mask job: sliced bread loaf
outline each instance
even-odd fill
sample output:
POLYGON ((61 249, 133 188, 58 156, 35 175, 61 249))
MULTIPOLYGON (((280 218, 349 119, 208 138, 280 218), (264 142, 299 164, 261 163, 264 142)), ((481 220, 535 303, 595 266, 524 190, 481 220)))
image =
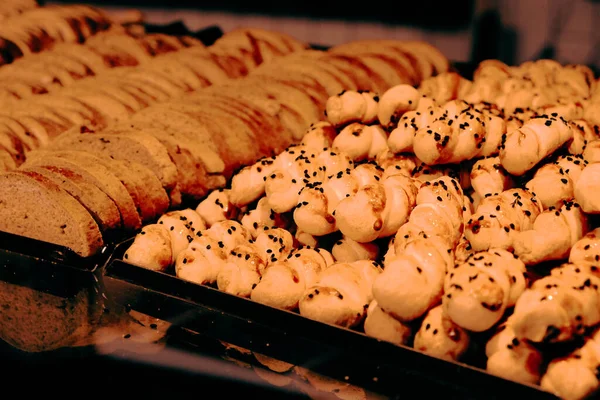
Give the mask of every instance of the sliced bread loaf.
POLYGON ((44 241, 67 247, 71 249, 78 254, 85 257, 95 254, 103 245, 102 235, 98 226, 89 212, 73 197, 54 183, 43 176, 31 171, 15 171, 0 175, 0 230, 10 233, 44 241))
POLYGON ((102 232, 114 229, 121 227, 121 220, 118 208, 114 202, 101 190, 95 185, 89 182, 82 176, 70 170, 53 166, 46 166, 44 167, 32 167, 21 170, 38 173, 53 182, 67 192, 76 199, 88 210, 99 226, 102 232))
POLYGON ((141 225, 141 219, 134 202, 126 188, 122 183, 111 171, 99 164, 90 164, 65 157, 61 157, 55 152, 38 150, 30 153, 28 159, 23 168, 27 168, 31 166, 51 166, 63 168, 81 175, 90 183, 94 184, 110 197, 115 203, 120 213, 123 228, 127 230, 137 230, 141 225))
POLYGON ((95 154, 101 154, 119 160, 125 160, 134 161, 143 165, 152 170, 161 182, 163 187, 168 190, 175 186, 177 178, 177 168, 169 156, 167 149, 154 137, 143 132, 125 134, 119 134, 118 131, 109 129, 98 132, 83 128, 76 128, 68 131, 56 138, 50 145, 49 149, 77 150, 88 151, 95 154))

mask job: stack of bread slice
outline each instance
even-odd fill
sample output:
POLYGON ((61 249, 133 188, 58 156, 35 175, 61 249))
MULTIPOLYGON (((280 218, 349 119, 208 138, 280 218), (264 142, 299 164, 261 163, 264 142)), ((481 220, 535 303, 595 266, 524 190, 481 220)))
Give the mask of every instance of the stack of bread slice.
POLYGON ((0 21, 2 21, 17 15, 21 14, 26 11, 39 7, 38 1, 34 0, 3 0, 0 4, 0 21))
POLYGON ((9 102, 39 94, 47 93, 72 84, 83 78, 91 76, 97 76, 112 68, 126 66, 136 66, 152 60, 155 56, 195 46, 203 46, 201 42, 191 37, 179 37, 160 34, 150 34, 135 36, 126 31, 118 32, 111 30, 93 36, 83 44, 75 43, 62 43, 54 46, 52 50, 28 55, 0 68, 0 105, 5 105, 9 102))
POLYGON ((167 102, 158 103, 134 113, 129 119, 115 123, 104 129, 76 127, 58 137, 42 150, 31 152, 27 161, 17 170, 0 175, 0 230, 66 246, 83 256, 93 255, 102 247, 108 231, 131 232, 159 216, 168 208, 176 207, 188 199, 200 199, 211 189, 224 187, 235 170, 260 158, 274 155, 301 139, 309 124, 322 117, 328 97, 344 90, 367 90, 381 93, 388 88, 403 83, 416 83, 450 68, 447 59, 436 49, 424 43, 395 41, 364 41, 326 51, 304 50, 280 58, 275 41, 263 40, 261 46, 226 35, 216 53, 224 57, 235 49, 244 56, 235 59, 243 65, 255 64, 259 61, 270 59, 243 79, 229 80, 167 102))
POLYGON ((306 44, 282 34, 256 29, 240 29, 228 33, 210 47, 192 46, 155 57, 138 66, 114 68, 90 77, 77 80, 64 87, 54 87, 50 93, 27 97, 26 99, 0 104, 0 170, 12 169, 21 164, 27 152, 45 146, 57 135, 75 126, 85 125, 96 128, 104 127, 113 122, 127 119, 136 112, 152 104, 180 97, 185 93, 245 75, 263 61, 307 48, 306 44))
MULTIPOLYGON (((17 14, 1 20, 0 29, 0 65, 8 64, 25 55, 48 50, 58 43, 69 42, 83 42, 88 38, 99 32, 109 29, 112 25, 111 21, 103 13, 91 6, 79 5, 35 7, 18 14, 19 7, 12 8, 9 4, 7 13, 11 13, 11 10, 17 10, 17 14)), ((2 0, 0 12, 3 8, 6 0, 2 0)), ((8 0, 8 4, 21 3, 8 0)))

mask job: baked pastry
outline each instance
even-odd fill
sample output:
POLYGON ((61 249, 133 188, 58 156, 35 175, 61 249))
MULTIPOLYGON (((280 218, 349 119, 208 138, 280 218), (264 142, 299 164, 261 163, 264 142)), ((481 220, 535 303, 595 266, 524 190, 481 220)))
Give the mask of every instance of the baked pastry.
POLYGON ((381 273, 381 267, 375 262, 368 260, 361 260, 350 263, 336 263, 321 271, 317 277, 316 283, 305 290, 299 302, 299 311, 302 316, 322 322, 347 327, 354 327, 363 321, 370 303, 373 299, 372 287, 374 281, 381 273))
POLYGON ((600 296, 598 289, 599 279, 588 265, 565 264, 552 270, 550 275, 534 282, 530 288, 526 290, 516 302, 512 322, 512 326, 517 337, 526 339, 532 342, 545 342, 550 343, 569 341, 576 335, 583 334, 586 328, 596 325, 600 320, 599 306, 600 296))
POLYGON ((487 358, 486 369, 491 373, 509 380, 531 384, 535 384, 539 383, 542 371, 543 356, 541 352, 524 340, 519 340, 516 336, 511 326, 511 316, 506 321, 498 326, 490 340, 486 344, 485 351, 487 358))
POLYGON ((376 300, 373 300, 369 305, 364 323, 365 334, 374 338, 399 345, 404 345, 408 343, 412 334, 412 329, 409 325, 394 318, 379 307, 376 300))
POLYGON ((493 248, 487 251, 478 252, 467 258, 465 263, 455 265, 446 276, 444 284, 443 311, 445 315, 457 325, 467 330, 475 332, 483 332, 494 326, 503 316, 507 308, 514 306, 527 286, 524 263, 506 250, 493 248))
POLYGON ((427 312, 422 322, 419 330, 416 334, 414 340, 414 348, 432 356, 449 360, 458 360, 468 349, 470 342, 470 338, 469 333, 452 322, 444 313, 442 306, 436 306, 427 312))

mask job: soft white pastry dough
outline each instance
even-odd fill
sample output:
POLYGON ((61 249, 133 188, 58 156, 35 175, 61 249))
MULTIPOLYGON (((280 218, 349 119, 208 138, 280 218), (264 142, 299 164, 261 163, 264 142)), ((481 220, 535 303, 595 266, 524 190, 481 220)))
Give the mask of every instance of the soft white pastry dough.
POLYGON ((480 200, 475 212, 465 227, 465 235, 475 251, 482 251, 494 247, 512 250, 515 232, 532 229, 535 220, 542 210, 541 205, 531 193, 522 189, 510 189, 498 194, 488 196, 480 200))
POLYGON ((254 239, 266 228, 278 227, 283 228, 287 227, 287 221, 279 214, 274 212, 269 203, 268 198, 262 197, 257 203, 255 208, 246 212, 241 218, 241 223, 245 229, 249 231, 251 235, 254 239))
POLYGON ((573 130, 566 120, 561 117, 560 118, 545 115, 528 121, 520 128, 507 134, 503 140, 500 152, 500 160, 505 170, 514 175, 520 176, 524 174, 563 145, 573 138, 573 130))
POLYGON ((293 236, 289 231, 279 228, 267 228, 265 227, 257 236, 252 243, 256 246, 259 255, 265 262, 267 264, 286 258, 293 250, 293 236))
POLYGON ((347 327, 354 327, 363 321, 368 307, 373 298, 372 290, 373 282, 381 273, 381 268, 377 263, 365 260, 349 263, 337 263, 322 271, 319 275, 316 284, 306 290, 299 303, 300 314, 308 318, 322 322, 347 327))
POLYGON ((365 334, 374 338, 399 345, 407 344, 413 331, 409 325, 401 322, 386 313, 380 308, 374 299, 369 306, 367 311, 367 315, 364 324, 365 334))
POLYGON ((475 192, 482 198, 488 195, 498 193, 509 189, 513 186, 513 182, 509 174, 502 168, 499 157, 488 157, 476 161, 471 170, 470 175, 470 179, 471 185, 475 192))
POLYGON ((570 400, 582 400, 590 397, 600 389, 600 379, 598 376, 598 369, 600 366, 600 335, 598 329, 596 332, 588 338, 583 346, 567 356, 568 357, 558 358, 550 362, 546 371, 541 380, 541 388, 563 399, 570 400))
POLYGON ((470 331, 481 332, 488 330, 500 320, 507 308, 513 306, 526 287, 525 272, 525 265, 511 253, 502 249, 491 249, 487 251, 475 253, 462 264, 458 264, 446 274, 444 286, 443 308, 446 316, 459 326, 470 331))
POLYGON ((420 328, 416 334, 414 340, 414 348, 434 357, 450 360, 458 360, 468 349, 470 342, 470 338, 469 333, 455 324, 449 319, 444 314, 441 306, 437 306, 429 310, 422 322, 420 328))
POLYGON ((323 121, 312 124, 311 125, 303 137, 300 144, 305 148, 315 152, 332 146, 333 141, 337 134, 335 127, 331 123, 324 121, 323 121))
POLYGON ((594 214, 600 213, 600 196, 598 195, 600 192, 600 163, 593 163, 585 167, 581 173, 578 182, 576 183, 574 192, 576 201, 580 204, 584 212, 594 214))
POLYGON ((577 155, 582 154, 589 143, 593 141, 598 139, 598 134, 595 133, 593 127, 584 120, 577 120, 573 121, 569 121, 573 132, 573 139, 569 145, 568 150, 570 154, 577 155))
POLYGON ((221 221, 214 224, 208 229, 195 236, 199 236, 206 235, 218 242, 222 242, 226 252, 230 252, 239 245, 247 244, 249 239, 251 239, 251 233, 238 222, 233 220, 228 220, 226 221, 221 221))
POLYGON ((336 126, 345 125, 352 122, 357 122, 365 124, 371 124, 377 119, 378 113, 378 108, 379 96, 372 92, 364 91, 355 91, 349 90, 344 91, 337 95, 329 97, 325 106, 326 117, 330 123, 336 126))
POLYGON ((416 109, 421 98, 421 94, 413 87, 409 85, 398 85, 387 90, 380 98, 378 112, 377 116, 380 123, 384 128, 388 128, 394 126, 405 112, 416 109))
POLYGON ((217 278, 218 289, 230 294, 243 297, 250 297, 252 290, 260 281, 261 271, 265 270, 266 264, 260 256, 257 247, 248 243, 237 245, 227 257, 227 262, 219 272, 217 278))
POLYGON ((157 223, 164 226, 167 230, 169 234, 173 257, 176 258, 180 252, 186 249, 196 233, 201 231, 206 228, 204 221, 202 219, 194 210, 186 209, 187 210, 173 211, 169 212, 163 215, 159 218, 157 223))
POLYGON ((133 242, 124 255, 124 259, 130 263, 145 268, 163 272, 171 266, 174 260, 173 249, 171 243, 171 238, 168 230, 163 225, 155 224, 151 224, 144 227, 136 236, 133 242))
POLYGON ((251 166, 245 167, 232 177, 231 186, 231 190, 229 197, 232 204, 239 206, 247 205, 258 199, 264 194, 266 177, 271 174, 275 167, 275 157, 261 159, 251 166))
POLYGON ((487 371, 495 375, 513 381, 534 384, 539 382, 541 374, 543 357, 540 351, 526 342, 517 338, 511 327, 511 318, 509 317, 507 321, 497 327, 495 333, 487 343, 485 349, 487 359, 487 363, 486 367, 487 371))
POLYGON ((366 125, 359 123, 351 123, 342 129, 338 135, 333 141, 332 148, 337 151, 341 151, 348 155, 353 161, 360 161, 369 158, 374 158, 380 153, 387 150, 387 135, 381 126, 377 125, 366 125))
POLYGON ((528 265, 534 265, 544 261, 566 259, 572 246, 589 231, 587 216, 583 213, 578 203, 565 201, 559 208, 552 207, 538 216, 530 229, 514 233, 513 247, 516 254, 528 265))
MULTIPOLYGON (((214 190, 202 201, 198 205, 195 212, 198 213, 205 223, 205 227, 210 227, 216 222, 235 219, 239 210, 234 206, 230 200, 230 190, 226 189, 214 190)), ((205 228, 197 228, 201 230, 205 228)))
POLYGON ((283 260, 270 263, 264 272, 260 281, 253 290, 251 296, 252 300, 275 307, 290 310, 294 310, 298 308, 298 304, 306 290, 316 284, 318 275, 328 267, 326 260, 319 252, 313 249, 304 248, 295 251, 283 260))
POLYGON ((333 256, 337 262, 348 263, 360 260, 375 260, 379 258, 379 247, 374 243, 361 243, 351 239, 351 238, 344 236, 333 245, 331 251, 333 256))
POLYGON ((176 275, 180 278, 200 284, 214 284, 220 271, 222 270, 226 263, 228 254, 223 243, 214 239, 207 235, 196 236, 186 249, 179 254, 177 258, 175 267, 176 275))
POLYGON ((590 267, 583 265, 566 264, 552 270, 551 275, 534 282, 530 288, 524 291, 516 303, 512 320, 512 326, 518 338, 524 338, 533 342, 561 342, 570 340, 576 335, 582 334, 586 327, 590 327, 600 322, 600 293, 599 289, 600 279, 592 273, 590 267))
POLYGON ((434 122, 438 117, 440 109, 435 106, 433 106, 425 110, 421 111, 414 110, 406 112, 398 122, 397 126, 390 132, 387 143, 390 150, 394 153, 410 152, 413 151, 413 145, 415 136, 418 131, 434 122))
POLYGON ((400 226, 406 222, 416 200, 416 189, 412 179, 401 174, 389 176, 382 181, 378 176, 375 183, 362 186, 354 193, 340 201, 336 208, 335 215, 337 227, 344 235, 358 242, 365 243, 370 242, 378 238, 394 235, 400 226))

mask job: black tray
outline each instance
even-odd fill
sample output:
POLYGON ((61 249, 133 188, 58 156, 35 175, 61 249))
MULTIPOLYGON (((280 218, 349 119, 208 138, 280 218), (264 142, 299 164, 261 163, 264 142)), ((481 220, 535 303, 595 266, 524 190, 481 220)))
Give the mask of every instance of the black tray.
POLYGON ((270 307, 242 298, 230 295, 210 287, 197 285, 166 274, 152 271, 129 264, 120 259, 127 247, 131 244, 131 239, 119 245, 106 270, 104 283, 112 301, 132 309, 170 322, 177 326, 257 352, 363 388, 392 398, 399 397, 408 390, 426 396, 444 393, 444 398, 477 399, 505 398, 510 395, 531 399, 551 399, 556 398, 536 387, 507 381, 465 364, 449 362, 431 357, 408 347, 397 346, 371 338, 361 333, 311 320, 294 313, 270 307))

